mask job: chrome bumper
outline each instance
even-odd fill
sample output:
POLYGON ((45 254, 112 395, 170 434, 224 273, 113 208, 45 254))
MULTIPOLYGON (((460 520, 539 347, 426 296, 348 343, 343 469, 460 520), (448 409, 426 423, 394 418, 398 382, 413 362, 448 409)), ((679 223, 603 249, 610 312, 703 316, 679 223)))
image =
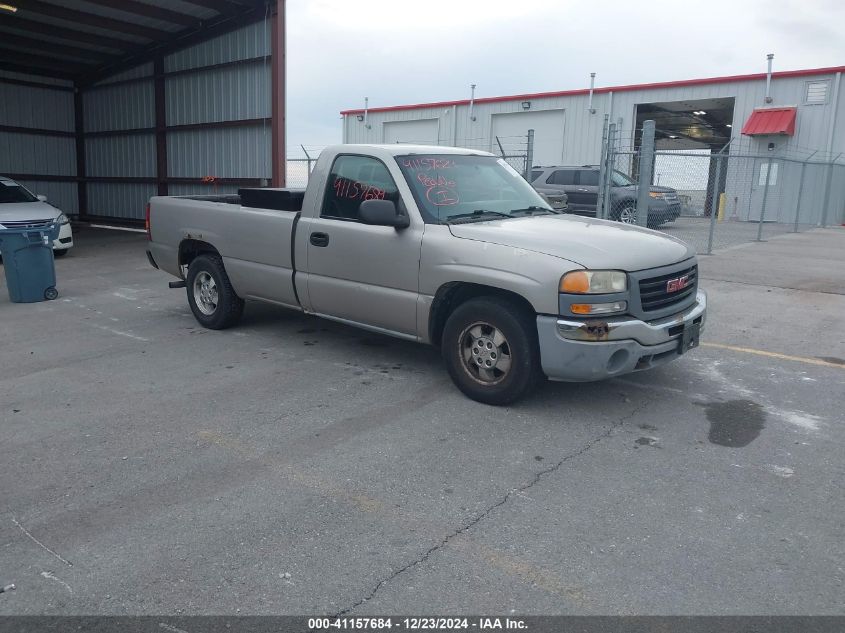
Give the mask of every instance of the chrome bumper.
POLYGON ((707 297, 705 291, 699 290, 694 304, 681 313, 662 319, 649 322, 631 318, 579 321, 560 319, 556 321, 558 333, 563 338, 579 341, 612 341, 633 339, 644 345, 657 345, 677 338, 680 333, 673 331, 678 327, 702 317, 700 324, 703 328, 706 312, 707 297))
POLYGON ((707 294, 699 290, 694 304, 680 313, 666 318, 648 322, 630 318, 578 321, 540 316, 537 320, 542 369, 550 379, 576 382, 597 380, 650 368, 676 358, 680 355, 679 344, 685 328, 696 326, 703 332, 706 315, 707 294))

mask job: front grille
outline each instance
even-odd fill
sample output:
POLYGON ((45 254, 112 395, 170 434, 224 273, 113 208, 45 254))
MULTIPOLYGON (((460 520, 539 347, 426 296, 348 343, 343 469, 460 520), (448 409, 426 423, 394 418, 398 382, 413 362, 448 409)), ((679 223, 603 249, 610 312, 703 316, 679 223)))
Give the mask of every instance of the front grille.
POLYGON ((0 225, 1 225, 7 228, 46 228, 56 221, 52 219, 44 219, 42 220, 9 221, 0 220, 0 225))
POLYGON ((659 276, 640 280, 639 287, 641 305, 643 312, 651 312, 664 309, 683 302, 696 292, 697 286, 697 264, 690 267, 659 276), (671 292, 667 290, 667 283, 672 280, 684 277, 687 276, 687 283, 685 287, 679 290, 671 292))

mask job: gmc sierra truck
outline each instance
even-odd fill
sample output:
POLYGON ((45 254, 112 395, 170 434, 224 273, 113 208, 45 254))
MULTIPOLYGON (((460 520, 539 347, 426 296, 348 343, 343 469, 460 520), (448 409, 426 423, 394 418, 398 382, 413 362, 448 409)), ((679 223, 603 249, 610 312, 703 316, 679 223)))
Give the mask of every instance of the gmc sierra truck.
POLYGON ((543 377, 564 381, 593 381, 653 367, 672 360, 696 346, 705 321, 706 295, 698 289, 697 261, 693 250, 683 242, 651 230, 559 213, 504 161, 486 152, 454 148, 401 145, 337 145, 321 152, 306 189, 241 189, 238 195, 153 197, 148 207, 149 262, 180 279, 170 286, 187 288, 187 301, 199 324, 218 330, 237 324, 247 300, 264 301, 376 332, 440 347, 453 383, 470 398, 498 406, 524 397, 543 377))

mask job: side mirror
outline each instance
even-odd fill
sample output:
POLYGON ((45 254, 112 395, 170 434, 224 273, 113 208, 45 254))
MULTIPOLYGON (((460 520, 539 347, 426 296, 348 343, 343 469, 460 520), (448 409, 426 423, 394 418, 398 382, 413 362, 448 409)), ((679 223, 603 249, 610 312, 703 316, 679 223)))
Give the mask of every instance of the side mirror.
POLYGON ((393 201, 387 200, 374 199, 363 201, 360 205, 358 215, 360 221, 365 224, 371 225, 388 226, 396 228, 407 228, 410 224, 410 218, 406 215, 400 215, 393 201))
POLYGON ((41 202, 47 202, 47 196, 45 195, 39 194, 35 197, 41 202))

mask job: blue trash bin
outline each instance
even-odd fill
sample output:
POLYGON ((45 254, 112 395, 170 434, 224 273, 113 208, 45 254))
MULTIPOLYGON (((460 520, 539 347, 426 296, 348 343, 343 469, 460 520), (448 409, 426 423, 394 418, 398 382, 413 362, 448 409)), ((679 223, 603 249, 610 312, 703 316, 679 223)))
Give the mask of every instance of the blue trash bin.
POLYGON ((29 303, 56 299, 58 295, 52 246, 59 233, 59 225, 53 224, 46 227, 34 228, 18 228, 10 229, 0 228, 0 246, 8 292, 12 303, 29 303))

